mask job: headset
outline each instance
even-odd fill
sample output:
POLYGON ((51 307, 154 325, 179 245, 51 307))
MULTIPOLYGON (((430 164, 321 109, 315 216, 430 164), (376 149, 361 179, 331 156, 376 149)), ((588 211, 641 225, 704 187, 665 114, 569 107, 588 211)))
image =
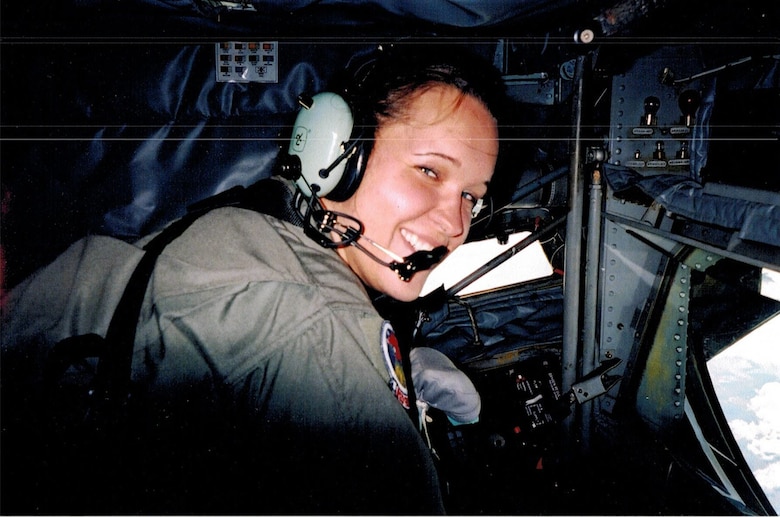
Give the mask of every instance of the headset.
POLYGON ((277 161, 277 174, 294 181, 297 191, 294 201, 295 207, 303 216, 305 233, 323 247, 330 248, 354 246, 380 264, 396 272, 401 280, 408 282, 416 272, 429 269, 441 261, 448 251, 444 245, 429 251, 418 251, 404 258, 398 256, 364 235, 362 222, 350 215, 325 209, 319 201, 321 197, 339 201, 349 199, 356 191, 364 172, 372 146, 373 134, 367 137, 366 132, 374 129, 363 125, 356 124, 352 108, 342 96, 333 92, 322 92, 310 97, 302 96, 298 99, 301 109, 295 121, 291 138, 286 152, 281 152, 277 161), (392 259, 390 262, 383 260, 360 243, 361 238, 392 259), (340 239, 333 239, 334 233, 340 239))
POLYGON ((280 175, 293 179, 298 190, 307 198, 315 197, 343 201, 353 195, 361 180, 370 151, 372 138, 366 138, 367 127, 356 125, 352 108, 341 95, 331 92, 322 92, 311 97, 299 96, 298 101, 302 108, 295 121, 287 153, 280 156, 280 175))
POLYGON ((367 109, 359 109, 358 104, 366 92, 366 86, 378 64, 392 52, 393 46, 378 45, 366 53, 354 56, 331 91, 322 92, 312 96, 302 95, 297 98, 301 108, 293 125, 293 130, 286 154, 282 152, 281 175, 293 179, 299 192, 307 198, 326 198, 338 202, 347 200, 354 194, 362 178, 373 144, 375 121, 367 109))
MULTIPOLYGON (((329 90, 309 97, 302 94, 298 99, 301 108, 294 122, 292 135, 286 151, 280 152, 277 162, 277 174, 293 181, 297 190, 294 202, 295 208, 303 217, 305 233, 325 248, 356 247, 378 263, 396 272, 401 280, 408 282, 416 272, 429 269, 441 261, 449 250, 443 245, 429 251, 418 251, 404 258, 383 247, 363 234, 363 223, 351 215, 324 209, 319 199, 324 198, 339 202, 349 199, 357 190, 363 175, 373 146, 374 122, 348 102, 343 95, 329 90), (383 260, 358 241, 365 241, 392 260, 383 260)), ((345 92, 349 98, 354 90, 360 90, 385 52, 380 46, 376 54, 366 61, 359 63, 345 92)))

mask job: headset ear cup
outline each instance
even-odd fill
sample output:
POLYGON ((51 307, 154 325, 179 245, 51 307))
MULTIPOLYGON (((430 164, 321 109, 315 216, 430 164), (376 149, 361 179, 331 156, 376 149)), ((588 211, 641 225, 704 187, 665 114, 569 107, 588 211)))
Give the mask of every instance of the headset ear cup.
POLYGON ((347 159, 342 176, 335 188, 325 198, 339 202, 349 199, 356 191, 362 179, 372 147, 370 140, 366 139, 361 139, 356 145, 355 152, 347 159))

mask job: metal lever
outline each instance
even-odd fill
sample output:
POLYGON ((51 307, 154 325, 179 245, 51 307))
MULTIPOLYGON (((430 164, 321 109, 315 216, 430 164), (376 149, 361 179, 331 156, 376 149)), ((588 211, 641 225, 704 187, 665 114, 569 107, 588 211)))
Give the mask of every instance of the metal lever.
POLYGON ((575 402, 582 404, 608 392, 614 386, 620 381, 621 376, 617 375, 608 375, 608 372, 612 370, 623 361, 619 358, 612 358, 605 361, 591 373, 587 375, 581 380, 572 385, 572 388, 569 394, 570 404, 575 402))

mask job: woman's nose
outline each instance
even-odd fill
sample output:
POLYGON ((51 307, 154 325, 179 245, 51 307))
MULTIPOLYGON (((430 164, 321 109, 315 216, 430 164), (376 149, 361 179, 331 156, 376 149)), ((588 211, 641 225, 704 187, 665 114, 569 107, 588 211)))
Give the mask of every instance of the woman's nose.
POLYGON ((465 227, 464 220, 463 199, 459 192, 458 195, 453 195, 441 196, 433 213, 435 222, 438 226, 440 231, 448 237, 457 237, 463 234, 465 227))

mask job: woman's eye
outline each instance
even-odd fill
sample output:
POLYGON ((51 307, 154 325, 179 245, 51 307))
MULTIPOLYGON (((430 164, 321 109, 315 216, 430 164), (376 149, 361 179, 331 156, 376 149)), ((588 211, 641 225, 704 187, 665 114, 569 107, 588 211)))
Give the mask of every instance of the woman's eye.
POLYGON ((481 212, 483 208, 485 203, 483 198, 478 198, 466 192, 464 192, 462 197, 471 203, 471 217, 474 218, 481 212))
POLYGON ((463 192, 461 196, 472 204, 472 206, 475 206, 479 200, 476 196, 467 192, 463 192))
MULTIPOLYGON (((462 198, 466 200, 470 205, 469 210, 472 218, 476 217, 484 207, 484 200, 481 198, 469 192, 463 191, 461 194, 462 198)), ((439 179, 439 175, 435 170, 425 166, 418 166, 417 169, 429 178, 437 180, 439 179)))
POLYGON ((434 170, 427 167, 422 166, 418 168, 422 173, 429 177, 434 178, 438 178, 438 175, 434 170))

